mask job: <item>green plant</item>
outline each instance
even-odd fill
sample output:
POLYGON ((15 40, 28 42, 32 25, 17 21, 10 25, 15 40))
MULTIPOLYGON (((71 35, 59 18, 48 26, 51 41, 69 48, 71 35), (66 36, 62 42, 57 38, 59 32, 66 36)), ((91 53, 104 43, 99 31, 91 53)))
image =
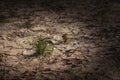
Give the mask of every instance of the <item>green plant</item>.
POLYGON ((50 46, 49 45, 46 40, 41 38, 42 37, 39 37, 33 41, 32 46, 34 50, 35 50, 37 54, 41 56, 42 55, 51 54, 53 50, 54 49, 50 46))

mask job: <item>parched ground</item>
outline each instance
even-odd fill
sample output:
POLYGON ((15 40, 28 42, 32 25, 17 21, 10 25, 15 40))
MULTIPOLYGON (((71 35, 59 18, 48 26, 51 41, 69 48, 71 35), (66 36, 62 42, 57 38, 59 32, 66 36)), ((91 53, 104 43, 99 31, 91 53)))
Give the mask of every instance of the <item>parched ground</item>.
POLYGON ((25 0, 21 0, 19 1, 13 0, 13 2, 1 0, 0 5, 0 80, 120 80, 120 53, 119 55, 120 49, 120 26, 119 22, 120 16, 119 17, 120 11, 120 4, 117 2, 112 2, 112 0, 108 2, 103 1, 99 2, 91 0, 86 1, 84 0, 45 0, 33 0, 29 1, 25 0), (53 44, 53 51, 51 55, 41 57, 34 55, 35 52, 28 43, 35 39, 34 37, 40 36, 45 39, 49 42, 53 44))

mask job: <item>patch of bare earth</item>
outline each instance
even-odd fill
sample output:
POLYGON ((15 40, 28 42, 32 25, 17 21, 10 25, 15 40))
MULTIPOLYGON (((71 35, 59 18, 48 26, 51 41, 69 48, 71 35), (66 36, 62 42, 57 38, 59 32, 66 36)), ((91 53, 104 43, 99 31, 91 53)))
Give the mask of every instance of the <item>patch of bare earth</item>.
POLYGON ((31 8, 23 4, 20 5, 9 14, 8 9, 5 9, 0 15, 10 16, 14 13, 13 17, 9 17, 6 22, 0 23, 0 80, 120 80, 120 65, 119 63, 120 59, 119 50, 120 46, 119 44, 120 34, 120 30, 118 20, 116 17, 118 17, 116 13, 113 13, 118 10, 119 4, 113 4, 111 8, 112 11, 109 13, 108 17, 110 16, 111 21, 103 22, 104 25, 101 25, 100 15, 95 17, 92 15, 96 14, 97 10, 92 12, 91 10, 95 8, 94 4, 89 5, 89 1, 87 2, 81 0, 81 4, 74 1, 72 3, 61 1, 55 4, 46 3, 46 6, 41 7, 35 2, 31 8), (34 37, 41 36, 47 40, 52 43, 54 47, 53 51, 51 55, 41 57, 39 56, 35 56, 35 52, 28 43, 35 39, 34 37), (46 7, 47 4, 50 7, 46 7), (74 7, 71 5, 76 5, 74 7), (116 18, 115 20, 112 19, 116 18))

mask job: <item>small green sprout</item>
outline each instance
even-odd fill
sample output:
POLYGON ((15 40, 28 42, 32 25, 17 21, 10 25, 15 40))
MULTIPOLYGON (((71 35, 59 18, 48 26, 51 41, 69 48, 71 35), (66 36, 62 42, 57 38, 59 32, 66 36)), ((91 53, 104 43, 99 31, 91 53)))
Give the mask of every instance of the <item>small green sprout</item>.
POLYGON ((42 55, 51 54, 53 50, 51 47, 51 45, 50 47, 46 40, 41 38, 42 37, 38 37, 38 38, 34 40, 32 46, 34 50, 35 50, 37 54, 41 56, 42 55))

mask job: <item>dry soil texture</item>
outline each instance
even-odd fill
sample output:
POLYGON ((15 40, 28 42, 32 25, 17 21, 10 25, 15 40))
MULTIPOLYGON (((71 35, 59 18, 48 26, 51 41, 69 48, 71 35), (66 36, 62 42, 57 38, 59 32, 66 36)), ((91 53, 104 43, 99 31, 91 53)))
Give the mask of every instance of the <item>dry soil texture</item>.
POLYGON ((38 0, 21 0, 19 1, 15 0, 9 1, 11 0, 1 0, 0 3, 0 80, 120 80, 120 42, 120 25, 119 21, 120 17, 120 3, 116 1, 96 0, 38 0), (51 55, 40 57, 36 55, 34 51, 28 43, 35 39, 34 37, 40 36, 49 42, 53 44, 53 51, 51 55))

